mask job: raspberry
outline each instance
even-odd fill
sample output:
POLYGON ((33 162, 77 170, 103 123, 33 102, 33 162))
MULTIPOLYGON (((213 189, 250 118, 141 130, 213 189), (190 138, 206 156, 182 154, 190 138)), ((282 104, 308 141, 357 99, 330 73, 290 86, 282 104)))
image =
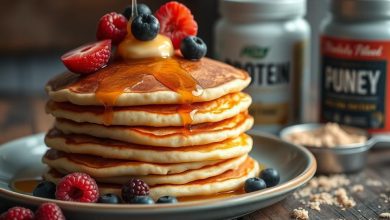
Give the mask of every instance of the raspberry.
POLYGON ((60 208, 54 203, 43 203, 38 209, 36 212, 35 219, 36 220, 65 220, 65 218, 60 208))
POLYGON ((5 220, 30 220, 34 219, 34 213, 29 209, 21 207, 16 206, 16 207, 11 208, 5 213, 0 216, 0 219, 5 220))
POLYGON ((123 185, 121 193, 122 193, 122 198, 125 202, 130 203, 132 199, 136 196, 145 196, 149 195, 149 187, 146 183, 139 179, 131 179, 124 185, 123 185))
POLYGON ((88 174, 82 173, 72 173, 62 178, 60 182, 57 184, 56 193, 56 199, 67 201, 83 202, 92 203, 97 201, 99 197, 98 187, 94 179, 91 178, 88 174))
POLYGON ((175 49, 180 49, 180 44, 183 39, 188 36, 194 36, 197 34, 198 26, 190 10, 184 5, 175 1, 171 1, 163 5, 157 10, 155 14, 156 18, 160 21, 160 33, 170 38, 172 42, 175 49))
POLYGON ((111 54, 111 40, 104 40, 98 42, 87 44, 79 47, 73 50, 68 52, 61 57, 61 59, 65 66, 71 71, 76 73, 85 74, 94 72, 107 65, 111 54))
POLYGON ((98 40, 111 39, 113 44, 116 45, 120 43, 123 40, 127 33, 127 26, 128 20, 121 14, 119 14, 115 12, 113 12, 106 14, 100 18, 97 31, 96 36, 98 40))

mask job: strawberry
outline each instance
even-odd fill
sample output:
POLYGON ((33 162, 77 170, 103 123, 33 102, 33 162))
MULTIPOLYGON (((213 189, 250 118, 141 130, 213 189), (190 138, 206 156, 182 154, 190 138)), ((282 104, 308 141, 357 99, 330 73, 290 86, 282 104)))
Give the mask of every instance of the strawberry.
POLYGON ((160 24, 160 33, 170 38, 172 42, 175 49, 180 49, 180 44, 183 39, 188 36, 196 36, 198 28, 198 26, 190 10, 184 5, 175 1, 171 1, 163 5, 156 11, 155 16, 159 20, 160 24))
POLYGON ((107 65, 111 54, 111 40, 104 40, 102 41, 86 44, 64 54, 61 59, 64 64, 70 71, 81 74, 86 74, 94 72, 98 70, 107 65))

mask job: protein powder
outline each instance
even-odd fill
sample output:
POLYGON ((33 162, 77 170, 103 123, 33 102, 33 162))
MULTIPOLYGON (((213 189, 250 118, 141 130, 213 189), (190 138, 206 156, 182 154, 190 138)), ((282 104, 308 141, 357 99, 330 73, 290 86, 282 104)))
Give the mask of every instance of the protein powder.
POLYGON ((253 100, 250 110, 255 119, 255 129, 270 132, 276 132, 283 126, 290 123, 301 121, 303 114, 303 96, 304 80, 308 81, 309 65, 308 59, 310 31, 308 24, 303 18, 306 9, 305 0, 220 0, 220 12, 222 17, 218 22, 215 29, 215 44, 216 58, 249 72, 252 78, 251 84, 246 91, 252 96, 253 100))
POLYGON ((364 128, 373 133, 390 131, 390 107, 389 92, 390 50, 390 0, 333 0, 330 7, 331 13, 324 23, 321 40, 321 120, 334 122, 364 128))

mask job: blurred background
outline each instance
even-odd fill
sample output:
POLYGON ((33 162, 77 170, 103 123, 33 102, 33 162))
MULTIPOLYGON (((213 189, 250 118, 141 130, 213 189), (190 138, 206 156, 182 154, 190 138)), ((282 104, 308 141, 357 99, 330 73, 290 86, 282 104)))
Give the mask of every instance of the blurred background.
MULTIPOLYGON (((66 51, 88 42, 95 41, 96 26, 100 17, 106 13, 113 11, 122 12, 127 5, 131 4, 131 0, 58 0, 54 1, 48 0, 1 0, 0 17, 0 97, 17 95, 44 96, 44 85, 50 77, 66 70, 59 58, 66 51)), ((219 17, 217 0, 189 0, 185 1, 178 1, 187 5, 192 11, 199 26, 199 36, 205 40, 209 49, 207 56, 213 57, 213 28, 216 21, 219 17)), ((307 20, 310 22, 312 30, 312 54, 317 55, 318 30, 320 22, 327 12, 327 0, 308 0, 307 20)), ((146 4, 154 11, 161 5, 168 1, 158 0, 137 1, 146 4)), ((312 66, 312 74, 316 74, 317 60, 314 55, 312 66)))

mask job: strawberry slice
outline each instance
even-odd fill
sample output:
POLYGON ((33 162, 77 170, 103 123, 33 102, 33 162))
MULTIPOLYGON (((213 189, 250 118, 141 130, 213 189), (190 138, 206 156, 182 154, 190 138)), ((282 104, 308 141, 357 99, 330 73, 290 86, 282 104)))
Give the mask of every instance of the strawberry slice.
POLYGON ((184 5, 175 1, 171 1, 163 5, 156 11, 155 16, 159 20, 160 24, 160 33, 170 38, 172 42, 175 49, 180 49, 180 44, 183 39, 188 36, 196 36, 198 30, 198 26, 190 10, 184 5))
POLYGON ((102 41, 86 44, 68 52, 62 56, 61 55, 61 59, 64 64, 70 71, 81 74, 86 74, 94 72, 106 66, 109 60, 111 53, 111 40, 104 40, 102 41))

